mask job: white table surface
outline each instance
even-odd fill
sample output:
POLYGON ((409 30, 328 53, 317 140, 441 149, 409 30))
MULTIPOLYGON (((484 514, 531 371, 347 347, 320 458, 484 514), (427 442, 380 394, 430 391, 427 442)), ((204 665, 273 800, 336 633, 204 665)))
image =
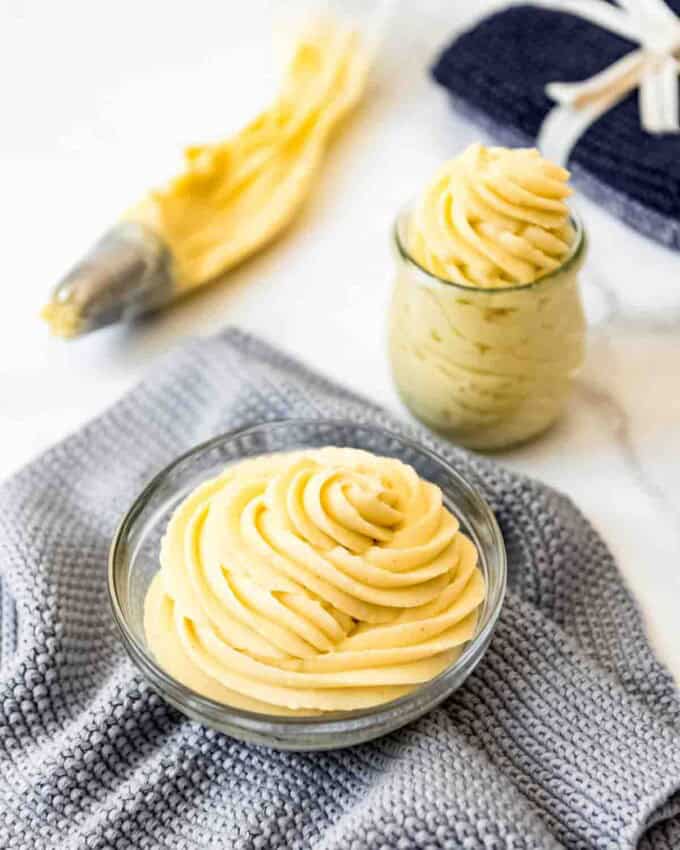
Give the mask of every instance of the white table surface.
MULTIPOLYGON (((148 186, 161 182, 176 169, 182 144, 222 137, 252 116, 274 91, 278 70, 271 51, 271 10, 263 2, 118 2, 110 5, 75 0, 49 4, 33 1, 0 5, 0 161, 2 257, 0 332, 0 474, 7 474, 102 410, 139 379, 152 362, 187 335, 209 333, 230 322, 248 328, 392 409, 401 410, 390 380, 383 335, 393 269, 388 234, 395 213, 442 161, 482 135, 451 110, 443 93, 425 73, 437 49, 481 4, 426 1, 403 2, 363 107, 332 148, 315 192, 294 228, 276 245, 204 293, 156 318, 131 328, 113 328, 69 344, 50 338, 36 315, 49 288, 97 235, 148 186)), ((656 651, 680 679, 680 256, 645 240, 584 199, 577 198, 591 238, 584 284, 591 329, 588 359, 567 417, 542 440, 502 456, 502 461, 562 489, 572 497, 605 537, 640 605, 656 651)))

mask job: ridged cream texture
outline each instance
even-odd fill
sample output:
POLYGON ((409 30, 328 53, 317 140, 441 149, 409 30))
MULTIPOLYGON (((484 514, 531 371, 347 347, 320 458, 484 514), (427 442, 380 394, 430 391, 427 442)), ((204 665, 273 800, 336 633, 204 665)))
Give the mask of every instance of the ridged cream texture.
POLYGON ((542 157, 536 149, 487 148, 476 143, 443 166, 418 199, 410 223, 407 249, 416 262, 436 276, 465 286, 496 288, 533 282, 558 267, 569 253, 573 238, 566 198, 572 193, 567 183, 569 172, 542 157))
POLYGON ((196 691, 226 704, 272 714, 308 713, 365 708, 400 697, 448 668, 474 634, 485 587, 474 544, 460 529, 458 520, 444 507, 441 490, 401 462, 354 449, 330 448, 262 456, 228 467, 222 475, 201 485, 175 510, 161 546, 161 568, 151 584, 145 603, 145 631, 151 651, 165 671, 196 691))
POLYGON ((185 171, 128 213, 127 217, 144 223, 160 235, 173 254, 179 286, 183 289, 193 288, 213 279, 249 256, 280 233, 290 221, 312 189, 331 133, 358 101, 364 89, 368 67, 367 55, 356 32, 330 17, 312 22, 302 34, 287 68, 279 94, 272 105, 234 136, 219 143, 192 147, 185 152, 185 171))

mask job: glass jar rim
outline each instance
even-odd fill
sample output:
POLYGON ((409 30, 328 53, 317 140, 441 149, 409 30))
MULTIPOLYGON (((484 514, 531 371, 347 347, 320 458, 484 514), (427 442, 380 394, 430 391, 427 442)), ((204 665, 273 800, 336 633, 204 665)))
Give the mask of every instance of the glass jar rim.
POLYGON ((559 266, 531 282, 498 287, 487 287, 462 284, 439 276, 431 272, 419 263, 411 254, 406 243, 406 235, 402 231, 413 210, 413 203, 408 203, 397 215, 393 229, 393 237, 398 256, 428 282, 437 286, 452 287, 464 292, 488 295, 492 296, 498 293, 509 293, 534 290, 548 284, 556 277, 581 261, 584 255, 586 246, 586 234, 581 216, 570 206, 569 211, 569 218, 574 230, 574 237, 568 253, 559 266))

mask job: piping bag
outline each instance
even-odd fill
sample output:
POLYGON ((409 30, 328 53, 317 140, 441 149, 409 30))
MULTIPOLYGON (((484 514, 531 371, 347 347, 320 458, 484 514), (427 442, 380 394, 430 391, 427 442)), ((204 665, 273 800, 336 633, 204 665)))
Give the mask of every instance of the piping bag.
POLYGON ((56 286, 41 314, 55 335, 69 339, 158 309, 216 279, 278 236, 294 216, 311 190, 332 132, 358 102, 364 90, 371 61, 388 17, 385 1, 374 12, 363 34, 354 24, 328 12, 309 21, 301 33, 284 74, 280 91, 273 104, 233 137, 215 144, 191 147, 185 151, 184 171, 159 190, 154 190, 122 216, 56 286))

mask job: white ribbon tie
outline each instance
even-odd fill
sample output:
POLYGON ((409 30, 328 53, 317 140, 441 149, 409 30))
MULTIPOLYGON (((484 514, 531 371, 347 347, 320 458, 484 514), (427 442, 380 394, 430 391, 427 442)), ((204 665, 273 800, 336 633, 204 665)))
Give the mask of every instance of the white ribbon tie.
POLYGON ((650 134, 680 133, 680 116, 678 86, 678 75, 680 71, 680 18, 661 0, 617 0, 618 6, 599 0, 537 0, 536 5, 576 15, 641 45, 604 70, 581 82, 551 82, 546 87, 546 92, 557 104, 546 116, 537 137, 537 145, 544 155, 561 164, 566 164, 572 149, 587 127, 624 98, 633 89, 638 88, 641 125, 650 134))

